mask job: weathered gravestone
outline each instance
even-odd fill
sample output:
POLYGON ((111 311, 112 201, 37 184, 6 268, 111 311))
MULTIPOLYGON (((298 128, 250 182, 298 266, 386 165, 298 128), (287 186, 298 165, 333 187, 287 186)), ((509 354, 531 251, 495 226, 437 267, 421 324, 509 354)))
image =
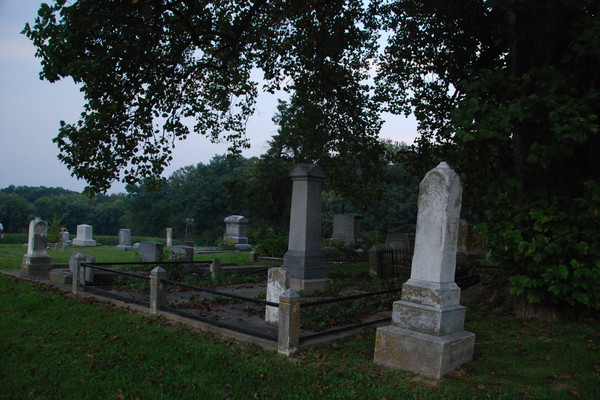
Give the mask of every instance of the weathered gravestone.
POLYGON ((456 261, 458 227, 461 205, 462 189, 459 176, 443 161, 434 169, 427 173, 420 185, 415 246, 410 278, 403 286, 401 301, 394 302, 391 326, 377 328, 374 356, 374 362, 393 368, 408 370, 438 379, 472 359, 475 335, 463 330, 465 312, 465 308, 459 304, 460 296, 460 289, 454 281, 456 261))
POLYGON ((332 240, 335 240, 343 242, 348 245, 353 245, 362 243, 363 241, 360 237, 362 230, 362 216, 357 214, 334 214, 332 240))
POLYGON ((292 290, 301 291, 307 294, 325 290, 327 283, 327 270, 321 248, 321 189, 325 176, 318 165, 304 164, 299 164, 291 171, 290 175, 293 181, 288 250, 284 256, 282 268, 290 271, 290 284, 292 290))
MULTIPOLYGON (((279 303, 280 295, 284 293, 289 287, 289 271, 282 268, 269 268, 268 274, 266 300, 275 303, 279 303)), ((279 319, 279 308, 272 306, 266 306, 265 315, 265 321, 268 323, 277 324, 279 319)))
POLYGON ((235 244, 235 248, 239 250, 250 250, 252 247, 252 245, 248 244, 248 239, 246 236, 246 227, 248 223, 248 219, 246 217, 239 215, 230 215, 224 219, 226 226, 226 232, 225 234, 227 243, 235 244))
POLYGON ((27 252, 24 256, 21 267, 21 273, 26 276, 47 278, 51 269, 52 269, 51 260, 47 253, 47 222, 37 217, 30 222, 29 228, 27 252))
POLYGON ((80 246, 84 247, 88 246, 91 247, 96 246, 96 241, 92 238, 93 234, 93 227, 89 225, 83 224, 77 226, 77 235, 73 242, 73 246, 80 246))
POLYGON ((139 248, 140 252, 140 258, 142 262, 161 262, 163 259, 163 243, 154 241, 145 241, 141 243, 139 248))
POLYGON ((117 250, 121 250, 123 251, 130 250, 132 249, 131 242, 131 230, 129 229, 120 229, 119 232, 119 243, 116 247, 117 250))
POLYGON ((192 218, 187 218, 186 221, 186 229, 185 233, 184 246, 191 247, 193 248, 194 246, 193 232, 194 228, 194 219, 192 218))

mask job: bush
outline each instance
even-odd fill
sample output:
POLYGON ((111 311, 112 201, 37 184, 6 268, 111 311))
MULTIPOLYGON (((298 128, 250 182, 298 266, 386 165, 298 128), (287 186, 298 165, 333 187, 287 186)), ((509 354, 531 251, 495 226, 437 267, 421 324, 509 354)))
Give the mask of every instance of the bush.
POLYGON ((271 257, 282 257, 286 252, 288 248, 288 242, 287 238, 281 235, 275 234, 271 234, 266 236, 260 237, 256 237, 257 242, 255 248, 258 253, 264 256, 271 257))
POLYGON ((521 205, 513 203, 505 188, 495 188, 487 199, 495 207, 488 207, 486 214, 487 222, 478 226, 488 238, 488 244, 492 252, 492 256, 505 265, 514 267, 515 272, 510 279, 512 294, 525 294, 531 303, 542 302, 575 306, 585 306, 600 310, 600 286, 596 285, 600 277, 600 224, 600 184, 593 182, 587 182, 588 193, 586 197, 574 199, 556 196, 521 205))

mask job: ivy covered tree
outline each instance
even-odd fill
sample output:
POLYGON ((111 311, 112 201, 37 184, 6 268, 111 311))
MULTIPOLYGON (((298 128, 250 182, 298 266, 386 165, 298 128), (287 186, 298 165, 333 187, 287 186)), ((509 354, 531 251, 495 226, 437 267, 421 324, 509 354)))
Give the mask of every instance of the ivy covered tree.
POLYGON ((560 0, 545 2, 514 0, 423 1, 402 0, 386 2, 380 10, 385 26, 391 33, 378 75, 381 98, 391 112, 414 112, 419 121, 419 154, 432 166, 441 158, 452 161, 464 177, 466 207, 480 215, 494 257, 511 269, 512 292, 526 294, 530 302, 549 302, 600 308, 600 290, 591 283, 600 278, 600 248, 595 244, 600 238, 600 138, 598 112, 600 101, 600 2, 589 0, 560 0))
POLYGON ((55 0, 50 5, 42 4, 34 24, 26 26, 23 32, 32 40, 42 61, 41 78, 53 82, 69 77, 80 85, 86 101, 80 120, 74 123, 61 122, 59 133, 54 140, 60 150, 59 159, 68 166, 74 175, 87 181, 86 193, 93 194, 107 190, 115 179, 133 183, 158 179, 165 166, 171 161, 172 147, 193 132, 188 123, 194 121, 193 131, 208 136, 214 141, 224 140, 230 143, 233 154, 250 145, 245 133, 246 120, 253 113, 257 92, 283 90, 293 93, 303 116, 303 128, 298 131, 306 145, 320 151, 321 157, 354 157, 358 145, 373 145, 380 123, 377 108, 366 81, 376 46, 376 32, 373 28, 373 17, 361 0, 294 1, 238 0, 201 1, 195 0, 158 0, 148 1, 126 0, 55 0), (252 77, 253 70, 262 72, 262 88, 252 77))

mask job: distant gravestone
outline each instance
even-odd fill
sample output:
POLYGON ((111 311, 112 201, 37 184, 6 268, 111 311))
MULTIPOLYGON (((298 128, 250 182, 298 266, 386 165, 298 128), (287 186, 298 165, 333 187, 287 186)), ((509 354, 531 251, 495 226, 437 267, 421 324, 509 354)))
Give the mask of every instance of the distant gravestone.
POLYGON ((302 291, 307 294, 325 290, 327 283, 327 270, 321 248, 321 194, 322 186, 325 176, 318 165, 306 164, 298 164, 290 173, 293 182, 288 249, 284 256, 282 267, 290 272, 290 287, 295 291, 302 291))
POLYGON ((194 228, 194 219, 192 218, 187 218, 186 221, 185 237, 184 242, 184 246, 192 247, 193 249, 194 245, 194 232, 193 234, 194 228))
POLYGON ((24 255, 21 267, 21 273, 26 276, 47 278, 51 269, 52 269, 51 260, 47 253, 47 222, 37 217, 30 222, 28 238, 27 253, 24 255))
POLYGON ((83 224, 77 226, 77 236, 73 241, 73 245, 76 246, 87 247, 91 247, 96 246, 96 242, 93 238, 93 227, 89 225, 83 224))
POLYGON ((163 258, 163 243, 154 241, 145 241, 141 243, 139 248, 140 252, 140 257, 142 262, 161 262, 163 258))
POLYGON ((460 289, 454 281, 456 262, 459 217, 461 207, 462 189, 459 176, 443 161, 435 168, 427 173, 420 185, 415 246, 410 278, 403 286, 401 300, 394 302, 391 326, 377 328, 374 356, 374 362, 393 368, 408 370, 438 379, 472 359, 475 335, 463 330, 465 312, 465 308, 459 304, 460 296, 460 289))
POLYGON ((172 245, 172 228, 168 227, 166 229, 166 245, 169 249, 172 245))
POLYGON ((473 226, 463 219, 461 219, 459 223, 458 248, 458 254, 461 256, 481 258, 485 257, 485 238, 473 230, 473 226))
POLYGON ((226 226, 226 232, 225 234, 227 243, 235 244, 236 249, 241 250, 250 250, 252 247, 252 245, 248 244, 248 239, 246 236, 246 227, 249 221, 246 217, 239 215, 230 215, 224 219, 226 226))
POLYGON ((70 240, 70 235, 68 231, 62 231, 60 232, 59 233, 59 241, 62 247, 72 246, 72 240, 70 240))
POLYGON ((117 250, 121 250, 123 251, 130 250, 132 249, 131 242, 131 230, 129 229, 120 229, 119 232, 119 243, 116 247, 117 250))
POLYGON ((169 247, 171 254, 171 259, 175 261, 175 260, 180 261, 193 261, 194 248, 186 246, 172 246, 169 247))
POLYGON ((334 214, 332 240, 341 241, 348 245, 353 245, 362 243, 364 241, 360 238, 362 231, 362 216, 357 214, 334 214))
MULTIPOLYGON (((279 298, 289 287, 289 271, 282 268, 269 268, 268 274, 266 300, 275 303, 279 303, 279 298)), ((277 324, 279 320, 279 308, 272 306, 266 306, 265 315, 265 322, 275 324, 277 324)))

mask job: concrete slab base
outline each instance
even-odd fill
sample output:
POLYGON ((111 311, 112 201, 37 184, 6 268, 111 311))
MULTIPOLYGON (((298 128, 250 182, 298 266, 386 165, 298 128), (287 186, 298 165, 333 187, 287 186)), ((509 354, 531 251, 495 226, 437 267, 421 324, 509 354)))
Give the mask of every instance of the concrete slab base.
POLYGON ((434 336, 408 330, 394 326, 377 328, 374 357, 374 362, 390 368, 406 370, 421 374, 438 380, 444 375, 453 371, 461 365, 472 360, 475 338, 473 333, 462 331, 442 336, 434 336))

